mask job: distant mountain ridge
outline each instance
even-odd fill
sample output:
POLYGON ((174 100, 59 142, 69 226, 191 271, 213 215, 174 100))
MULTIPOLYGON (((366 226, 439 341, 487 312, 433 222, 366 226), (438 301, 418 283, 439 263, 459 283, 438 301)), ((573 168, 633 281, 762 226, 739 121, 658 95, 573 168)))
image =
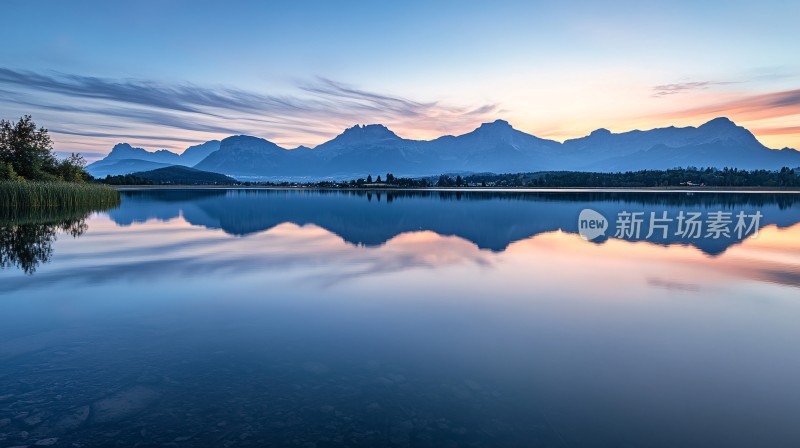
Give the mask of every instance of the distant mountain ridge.
POLYGON ((749 169, 775 169, 800 166, 800 151, 790 149, 772 150, 761 144, 751 132, 722 116, 696 127, 670 127, 614 133, 600 128, 586 136, 561 142, 545 139, 517 130, 504 120, 485 123, 469 133, 457 136, 447 135, 428 141, 404 139, 381 124, 356 125, 312 149, 304 146, 288 150, 262 138, 239 135, 190 147, 181 155, 165 150, 151 152, 119 143, 106 158, 90 165, 87 169, 92 175, 102 177, 108 174, 124 174, 157 168, 140 169, 141 163, 191 166, 201 170, 215 172, 241 179, 289 179, 354 178, 391 172, 401 176, 423 176, 461 172, 488 172, 501 173, 568 170, 606 172, 651 169, 666 169, 686 166, 749 169))
POLYGON ((129 158, 130 159, 110 159, 106 158, 89 165, 86 170, 93 176, 97 178, 103 178, 109 175, 113 176, 157 169, 174 166, 179 166, 169 163, 162 163, 145 160, 129 158))
POLYGON ((201 144, 188 147, 182 154, 178 154, 165 149, 158 150, 153 152, 146 150, 142 148, 134 147, 127 143, 120 143, 114 146, 112 150, 104 160, 114 160, 133 159, 149 161, 159 163, 168 163, 176 165, 190 166, 199 162, 215 151, 219 149, 220 141, 216 140, 212 140, 201 144))
POLYGON ((220 141, 212 140, 202 144, 188 147, 181 155, 164 149, 151 152, 142 148, 134 147, 126 143, 120 143, 114 146, 109 154, 103 159, 89 165, 86 170, 95 177, 104 177, 108 175, 118 175, 151 170, 175 165, 192 167, 212 153, 219 149, 220 141))

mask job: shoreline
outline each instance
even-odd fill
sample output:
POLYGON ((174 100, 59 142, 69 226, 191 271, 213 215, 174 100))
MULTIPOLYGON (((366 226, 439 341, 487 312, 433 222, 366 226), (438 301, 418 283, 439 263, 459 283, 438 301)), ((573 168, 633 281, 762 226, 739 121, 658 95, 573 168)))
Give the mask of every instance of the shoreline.
POLYGON ((625 193, 742 193, 757 194, 800 194, 800 189, 767 189, 759 187, 703 187, 699 189, 680 187, 572 187, 550 188, 508 187, 440 187, 418 188, 391 187, 343 188, 333 188, 306 186, 289 187, 275 186, 201 185, 108 185, 118 191, 155 190, 167 189, 176 190, 194 190, 209 189, 232 190, 265 190, 288 191, 325 191, 404 192, 460 192, 464 193, 475 192, 518 193, 555 193, 562 192, 589 193, 593 192, 604 193, 620 192, 625 193))

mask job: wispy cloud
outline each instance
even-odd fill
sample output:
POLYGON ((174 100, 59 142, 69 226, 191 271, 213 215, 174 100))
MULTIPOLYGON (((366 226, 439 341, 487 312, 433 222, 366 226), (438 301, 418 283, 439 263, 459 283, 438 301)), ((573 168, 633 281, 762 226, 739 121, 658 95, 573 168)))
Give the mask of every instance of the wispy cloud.
POLYGON ((783 135, 800 134, 800 126, 786 126, 784 127, 768 127, 756 128, 751 131, 761 135, 783 135))
POLYGON ((289 100, 230 88, 210 89, 188 83, 173 85, 146 80, 124 79, 110 79, 61 73, 57 72, 49 75, 28 71, 17 71, 0 67, 0 84, 59 94, 76 98, 109 100, 115 102, 139 105, 168 110, 212 115, 207 108, 218 108, 231 111, 249 112, 262 111, 268 108, 274 110, 291 110, 295 108, 289 100))
POLYGON ((364 112, 390 112, 405 117, 415 117, 436 106, 435 102, 426 103, 418 102, 403 98, 383 95, 358 89, 348 85, 324 78, 317 78, 314 82, 301 84, 300 89, 313 94, 320 98, 348 106, 353 110, 364 112))
POLYGON ((691 82, 676 83, 659 85, 653 87, 653 97, 661 97, 690 92, 692 91, 708 89, 713 86, 732 84, 734 82, 724 81, 695 81, 691 82))
POLYGON ((427 131, 434 131, 438 134, 456 130, 465 130, 474 126, 479 122, 496 119, 495 114, 501 112, 497 104, 486 104, 472 107, 447 105, 437 101, 421 102, 397 96, 381 94, 360 89, 350 85, 319 77, 310 82, 303 82, 299 84, 300 89, 314 96, 317 105, 326 111, 335 108, 348 123, 364 122, 363 117, 375 117, 377 122, 391 123, 402 129, 413 129, 427 131))
POLYGON ((678 117, 725 115, 734 116, 741 120, 756 120, 800 114, 800 89, 782 91, 763 94, 745 95, 736 98, 669 113, 669 116, 678 117))
POLYGON ((499 109, 493 104, 462 106, 446 105, 436 101, 420 101, 395 95, 370 91, 325 78, 297 81, 293 95, 273 95, 223 86, 212 87, 186 83, 173 84, 149 80, 101 78, 56 72, 41 73, 0 68, 0 91, 7 90, 15 94, 6 96, 6 101, 28 109, 45 111, 52 116, 67 116, 77 125, 70 129, 59 128, 53 132, 83 137, 87 140, 105 138, 111 139, 134 138, 175 143, 200 141, 209 138, 241 133, 258 135, 289 146, 300 143, 318 143, 357 123, 382 123, 398 131, 433 132, 467 130, 481 121, 492 119, 499 109), (106 125, 111 119, 120 129, 119 133, 97 130, 96 116, 104 116, 106 125))
MULTIPOLYGON (((88 161, 92 161, 103 158, 107 153, 103 153, 94 151, 80 151, 79 153, 88 161)), ((61 159, 67 158, 75 152, 69 151, 54 151, 56 156, 61 159)))
MULTIPOLYGON (((58 134, 79 136, 92 137, 100 137, 117 138, 143 140, 160 140, 164 137, 146 135, 134 134, 111 133, 105 132, 92 132, 74 131, 65 129, 49 128, 48 131, 52 134, 58 134)), ((175 137, 171 137, 170 140, 191 143, 196 141, 196 139, 183 138, 175 137)))

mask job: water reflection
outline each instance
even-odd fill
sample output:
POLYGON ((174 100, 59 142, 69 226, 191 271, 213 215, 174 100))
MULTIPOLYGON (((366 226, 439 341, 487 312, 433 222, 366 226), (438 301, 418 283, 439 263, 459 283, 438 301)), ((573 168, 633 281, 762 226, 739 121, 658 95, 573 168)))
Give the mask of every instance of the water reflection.
POLYGON ((16 267, 28 274, 33 274, 41 263, 47 263, 51 259, 53 252, 53 244, 60 232, 75 238, 85 233, 88 228, 86 220, 91 210, 76 210, 53 208, 26 210, 10 210, 6 208, 0 208, 0 268, 4 269, 16 267))
POLYGON ((799 437, 800 333, 800 228, 796 197, 779 195, 409 194, 386 195, 269 191, 169 191, 127 192, 119 209, 91 215, 81 239, 61 238, 54 242, 51 260, 31 276, 13 269, 2 272, 0 291, 0 446, 115 446, 349 446, 622 447, 791 446, 799 437), (618 210, 761 210, 765 226, 757 237, 709 246, 610 238, 599 244, 587 243, 576 234, 578 213, 586 206, 610 214, 618 210))
MULTIPOLYGON (((510 243, 540 234, 560 230, 577 234, 579 212, 585 208, 593 208, 612 221, 621 211, 666 214, 675 218, 680 212, 743 212, 749 215, 759 212, 763 215, 762 226, 774 225, 784 228, 800 222, 800 195, 795 194, 631 193, 546 193, 417 191, 411 192, 227 190, 131 191, 125 193, 122 207, 109 213, 116 224, 125 225, 155 219, 164 221, 181 217, 191 224, 224 231, 229 234, 242 236, 264 231, 284 223, 319 226, 356 245, 378 246, 405 232, 431 231, 444 236, 455 236, 474 242, 479 248, 503 252, 510 243)), ((734 233, 726 237, 685 239, 670 231, 666 238, 652 238, 647 241, 662 245, 685 244, 694 246, 709 254, 717 254, 742 241, 734 233)), ((645 238, 646 228, 638 238, 624 237, 630 240, 645 238)))

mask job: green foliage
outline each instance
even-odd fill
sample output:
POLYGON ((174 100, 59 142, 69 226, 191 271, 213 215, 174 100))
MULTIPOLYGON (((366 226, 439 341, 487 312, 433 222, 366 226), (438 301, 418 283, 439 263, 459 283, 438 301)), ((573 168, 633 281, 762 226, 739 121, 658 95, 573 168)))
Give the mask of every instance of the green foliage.
POLYGON ((436 184, 437 187, 450 187, 455 186, 455 181, 454 183, 453 179, 446 175, 441 175, 438 180, 436 184))
POLYGON ((1 161, 0 162, 0 181, 17 181, 22 180, 16 172, 11 164, 1 161))
POLYGON ((719 187, 800 188, 800 168, 795 169, 785 168, 776 171, 762 170, 717 169, 711 168, 703 169, 691 168, 683 169, 659 170, 647 170, 619 173, 567 172, 545 172, 502 174, 486 173, 452 177, 447 175, 425 178, 403 178, 388 174, 385 181, 379 184, 370 183, 370 177, 344 181, 298 182, 239 182, 240 186, 307 187, 331 189, 343 188, 372 189, 450 187, 541 188, 643 188, 696 187, 702 186, 719 187))
POLYGON ((717 169, 713 168, 700 169, 692 167, 666 170, 644 170, 632 172, 610 173, 575 172, 550 172, 503 174, 483 174, 466 176, 464 180, 466 185, 485 185, 499 187, 557 188, 570 187, 605 188, 665 187, 696 186, 733 187, 761 187, 794 188, 800 187, 800 175, 795 170, 785 167, 778 171, 760 170, 741 170, 734 168, 717 169))
POLYGON ((16 123, 0 119, 0 180, 17 180, 52 181, 61 180, 71 182, 83 182, 92 178, 84 170, 86 163, 82 156, 75 154, 60 162, 55 156, 52 149, 52 142, 46 129, 42 128, 37 128, 30 115, 25 115, 16 123))
POLYGON ((16 123, 0 119, 0 161, 10 164, 18 175, 25 179, 35 180, 52 178, 58 164, 56 159, 52 152, 52 142, 46 129, 42 128, 37 129, 30 115, 26 115, 16 123))
POLYGON ((154 185, 153 181, 140 177, 135 174, 126 174, 122 175, 108 175, 104 178, 99 180, 101 183, 109 185, 154 185))
POLYGON ((104 208, 117 207, 120 202, 120 193, 107 186, 86 183, 56 182, 38 182, 0 181, 0 209, 25 210, 36 208, 59 207, 85 207, 104 208))
POLYGON ((69 157, 58 163, 56 170, 58 177, 62 180, 69 182, 83 182, 89 179, 89 177, 85 170, 86 162, 82 155, 73 152, 69 157))

